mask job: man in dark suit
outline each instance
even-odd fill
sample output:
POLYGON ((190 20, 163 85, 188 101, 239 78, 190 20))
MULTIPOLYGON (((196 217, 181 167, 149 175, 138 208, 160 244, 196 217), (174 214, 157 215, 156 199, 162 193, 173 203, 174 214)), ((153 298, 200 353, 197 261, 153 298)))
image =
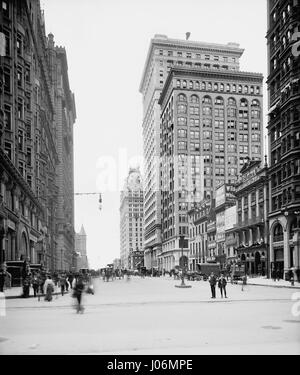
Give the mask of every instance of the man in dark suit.
POLYGON ((210 298, 216 298, 216 288, 215 290, 216 286, 217 280, 213 272, 212 272, 209 278, 209 281, 211 289, 212 297, 210 298))
POLYGON ((221 298, 223 298, 223 291, 226 299, 227 297, 226 292, 226 288, 227 282, 223 274, 222 274, 218 281, 218 287, 220 288, 221 298))

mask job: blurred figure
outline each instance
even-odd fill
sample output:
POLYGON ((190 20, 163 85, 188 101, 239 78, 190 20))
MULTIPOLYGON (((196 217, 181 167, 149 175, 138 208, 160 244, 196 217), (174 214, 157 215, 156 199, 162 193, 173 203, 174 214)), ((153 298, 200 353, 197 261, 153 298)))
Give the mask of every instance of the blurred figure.
POLYGON ((245 274, 242 278, 242 289, 240 290, 244 291, 244 289, 247 284, 247 275, 245 274))
POLYGON ((73 289, 74 290, 73 295, 76 299, 77 300, 77 304, 76 309, 77 313, 82 313, 84 312, 84 308, 82 304, 82 295, 84 291, 85 287, 85 285, 82 276, 80 275, 77 279, 73 289))
POLYGON ((61 291, 61 295, 64 296, 65 288, 66 290, 66 285, 67 281, 65 276, 66 275, 62 274, 59 279, 59 283, 61 291))
POLYGON ((44 288, 46 293, 45 298, 46 301, 52 301, 53 295, 52 297, 55 287, 55 285, 50 275, 49 275, 46 281, 45 280, 44 288))

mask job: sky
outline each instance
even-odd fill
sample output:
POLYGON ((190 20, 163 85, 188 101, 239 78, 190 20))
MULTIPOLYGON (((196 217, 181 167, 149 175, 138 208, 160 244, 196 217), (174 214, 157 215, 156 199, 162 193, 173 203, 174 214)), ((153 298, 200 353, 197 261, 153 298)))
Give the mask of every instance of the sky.
POLYGON ((87 250, 90 267, 96 269, 103 267, 120 257, 119 224, 119 215, 120 193, 130 166, 136 166, 142 159, 143 151, 142 128, 142 96, 139 92, 139 86, 151 38, 156 34, 166 34, 169 38, 184 39, 186 31, 191 33, 189 40, 226 44, 230 42, 237 42, 245 51, 240 61, 240 70, 264 74, 264 114, 266 127, 267 99, 266 83, 267 71, 267 47, 266 43, 267 21, 267 0, 150 0, 41 0, 41 6, 45 13, 46 33, 53 33, 56 45, 64 46, 67 52, 70 87, 75 94, 77 117, 74 127, 74 189, 76 193, 102 192, 102 210, 99 210, 98 195, 85 195, 75 196, 75 229, 78 233, 82 224, 87 234, 87 250))

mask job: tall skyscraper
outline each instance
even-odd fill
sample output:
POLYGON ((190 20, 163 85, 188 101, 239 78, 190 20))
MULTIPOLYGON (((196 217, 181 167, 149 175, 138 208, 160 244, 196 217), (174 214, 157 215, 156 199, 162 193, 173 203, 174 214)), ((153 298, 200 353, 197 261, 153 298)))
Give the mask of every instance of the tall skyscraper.
POLYGON ((58 270, 63 263, 63 269, 70 269, 73 261, 75 240, 74 221, 74 175, 73 128, 76 117, 76 112, 74 95, 70 90, 68 74, 67 54, 65 48, 54 45, 53 35, 49 33, 48 40, 49 59, 51 66, 52 82, 55 89, 54 101, 55 109, 55 132, 57 147, 58 164, 56 168, 56 184, 58 188, 57 208, 56 212, 57 228, 57 248, 56 261, 58 270))
POLYGON ((157 266, 160 257, 160 268, 165 266, 163 259, 168 258, 168 269, 178 265, 179 250, 179 236, 188 234, 188 225, 186 214, 190 203, 204 198, 211 197, 216 185, 224 181, 233 182, 245 157, 251 155, 261 159, 263 153, 262 142, 262 74, 239 72, 239 59, 244 52, 235 42, 226 45, 170 39, 163 35, 156 35, 151 41, 139 92, 143 94, 144 113, 143 126, 145 173, 144 203, 145 219, 145 260, 148 254, 152 254, 153 265, 157 266), (186 170, 185 157, 194 163, 191 171, 186 170), (176 156, 176 167, 165 160, 176 156), (191 202, 186 201, 187 196, 191 202))
POLYGON ((144 216, 143 205, 143 187, 141 174, 139 168, 131 168, 125 182, 123 190, 121 191, 120 202, 120 256, 122 268, 134 270, 143 263, 144 254, 143 249, 143 220, 144 216))
POLYGON ((82 224, 80 232, 75 234, 75 249, 77 261, 77 266, 76 264, 77 271, 81 269, 82 268, 89 268, 89 266, 87 254, 87 236, 83 226, 82 224))
MULTIPOLYGON (((71 129, 75 118, 75 110, 74 99, 69 87, 65 50, 54 46, 53 35, 46 36, 44 16, 39 0, 15 1, 2 0, 0 4, 0 33, 2 42, 0 61, 0 210, 0 263, 4 260, 24 260, 28 258, 34 263, 41 263, 51 271, 61 267, 62 256, 65 269, 70 269, 72 259, 69 255, 74 250, 73 208, 72 204, 73 194, 73 169, 72 164, 73 152, 72 145, 73 141, 71 129), (59 231, 61 218, 70 224, 69 229, 73 237, 68 236, 67 254, 61 244, 59 231), (60 177, 64 173, 64 180, 60 177), (63 215, 56 216, 63 211, 63 215)), ((62 236, 67 237, 66 228, 62 236)))
POLYGON ((300 269, 300 258, 299 254, 300 240, 299 230, 300 226, 300 102, 300 44, 299 39, 300 27, 300 0, 268 0, 268 30, 267 34, 269 67, 268 85, 269 95, 269 123, 268 121, 270 195, 269 199, 270 253, 271 269, 279 270, 281 277, 285 277, 285 273, 292 267, 300 269))

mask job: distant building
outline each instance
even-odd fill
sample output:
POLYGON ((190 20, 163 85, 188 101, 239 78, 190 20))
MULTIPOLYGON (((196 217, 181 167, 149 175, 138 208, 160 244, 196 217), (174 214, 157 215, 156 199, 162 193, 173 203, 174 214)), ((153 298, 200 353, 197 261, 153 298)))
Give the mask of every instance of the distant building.
POLYGON ((143 245, 144 241, 143 236, 143 219, 144 215, 143 206, 144 202, 142 178, 139 168, 131 168, 125 182, 123 190, 121 191, 120 204, 120 256, 122 268, 129 269, 134 269, 141 265, 144 259, 144 250, 143 245))
POLYGON ((77 271, 81 268, 89 268, 89 266, 87 254, 87 236, 83 226, 82 224, 80 232, 75 234, 75 251, 77 255, 77 263, 76 265, 77 271))
POLYGON ((121 260, 120 258, 116 258, 115 260, 114 258, 113 265, 114 269, 119 269, 123 268, 121 266, 121 260))

